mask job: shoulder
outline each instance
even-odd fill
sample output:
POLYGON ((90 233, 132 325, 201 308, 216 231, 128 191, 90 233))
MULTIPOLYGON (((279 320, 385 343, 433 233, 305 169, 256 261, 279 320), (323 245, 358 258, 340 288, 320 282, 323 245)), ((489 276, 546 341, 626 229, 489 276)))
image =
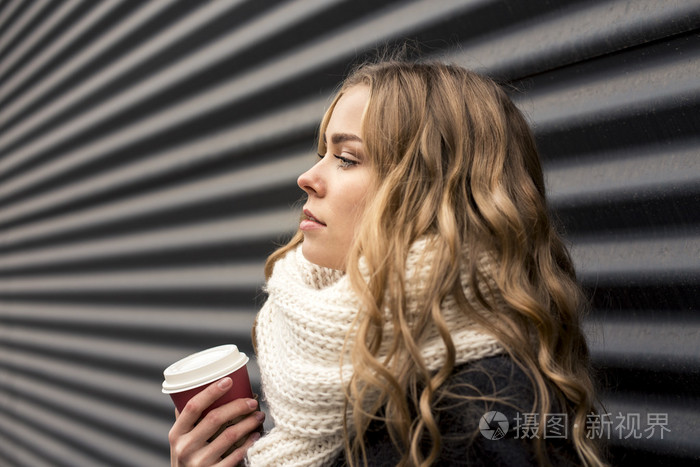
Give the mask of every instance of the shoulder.
POLYGON ((533 383, 526 373, 510 356, 501 354, 457 366, 449 377, 438 390, 433 407, 440 420, 446 419, 453 423, 453 418, 459 418, 461 428, 468 428, 478 431, 478 424, 483 414, 490 411, 499 411, 510 417, 520 413, 531 412, 535 403, 535 393, 533 383))
MULTIPOLYGON (((440 465, 465 465, 465 459, 468 465, 538 465, 535 453, 535 435, 539 414, 534 415, 535 391, 533 383, 526 372, 508 355, 500 355, 458 366, 444 385, 434 405, 434 413, 437 419, 443 443, 440 465), (526 429, 529 423, 533 429, 526 429)), ((544 440, 550 460, 554 465, 574 465, 576 457, 570 438, 544 440)))
POLYGON ((501 398, 515 398, 520 402, 532 405, 534 394, 531 381, 523 369, 509 355, 502 354, 458 365, 442 386, 442 392, 464 397, 483 396, 497 396, 501 398))
POLYGON ((514 422, 521 413, 532 412, 535 400, 533 386, 526 373, 508 355, 498 355, 458 366, 441 388, 434 404, 434 412, 442 437, 443 446, 440 464, 446 465, 461 465, 467 458, 469 465, 536 465, 530 440, 519 439, 514 422))
MULTIPOLYGON (((509 355, 497 355, 457 366, 440 389, 433 404, 433 411, 441 435, 442 445, 441 453, 436 465, 447 466, 474 466, 512 465, 533 466, 538 465, 535 455, 535 439, 522 435, 522 418, 534 410, 535 392, 527 374, 509 355)), ((400 457, 384 425, 372 424, 365 438, 369 466, 394 466, 400 457)), ((553 465, 568 465, 573 463, 565 459, 575 459, 569 440, 564 439, 548 444, 553 465)))

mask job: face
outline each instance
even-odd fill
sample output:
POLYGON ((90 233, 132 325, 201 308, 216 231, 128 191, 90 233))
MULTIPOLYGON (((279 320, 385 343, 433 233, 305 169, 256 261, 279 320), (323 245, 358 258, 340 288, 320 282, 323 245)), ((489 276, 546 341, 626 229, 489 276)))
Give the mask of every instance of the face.
POLYGON ((362 117, 369 98, 369 87, 361 85, 348 88, 337 102, 330 118, 323 137, 326 143, 326 154, 319 154, 319 160, 313 167, 298 178, 298 186, 308 194, 308 199, 303 208, 304 217, 299 226, 304 235, 302 253, 306 259, 318 265, 341 270, 345 269, 346 256, 354 238, 355 230, 365 205, 365 198, 371 182, 371 172, 363 149, 362 134, 362 117))

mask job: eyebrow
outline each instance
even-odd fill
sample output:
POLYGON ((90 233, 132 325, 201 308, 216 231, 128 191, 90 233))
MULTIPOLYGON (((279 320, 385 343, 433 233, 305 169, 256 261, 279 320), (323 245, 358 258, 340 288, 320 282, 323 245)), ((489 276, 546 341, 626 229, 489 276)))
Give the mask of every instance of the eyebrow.
MULTIPOLYGON (((354 141, 362 143, 362 139, 358 136, 354 134, 346 133, 334 133, 331 138, 332 143, 337 145, 338 144, 349 141, 354 141)), ((326 136, 324 133, 323 137, 324 143, 327 143, 326 136)))

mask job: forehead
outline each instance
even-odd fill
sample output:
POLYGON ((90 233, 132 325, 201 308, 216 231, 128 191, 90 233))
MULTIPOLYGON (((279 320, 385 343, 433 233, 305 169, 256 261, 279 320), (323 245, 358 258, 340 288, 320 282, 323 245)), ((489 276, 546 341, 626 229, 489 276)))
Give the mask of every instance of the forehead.
POLYGON ((334 133, 347 133, 354 134, 361 137, 362 131, 362 120, 366 106, 369 100, 369 87, 365 85, 358 85, 348 88, 338 100, 334 107, 327 125, 325 137, 329 137, 334 133))

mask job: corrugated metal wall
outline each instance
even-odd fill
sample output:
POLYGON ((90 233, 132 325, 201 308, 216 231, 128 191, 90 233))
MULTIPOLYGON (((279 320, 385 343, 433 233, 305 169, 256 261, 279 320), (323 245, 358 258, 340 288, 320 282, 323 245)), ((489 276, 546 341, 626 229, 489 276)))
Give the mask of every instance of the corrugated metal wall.
POLYGON ((596 364, 606 389, 603 395, 614 422, 611 444, 616 465, 634 465, 641 459, 658 464, 690 464, 700 459, 700 293, 700 35, 700 1, 586 1, 516 0, 412 1, 262 0, 174 1, 0 1, 0 465, 167 465, 167 432, 172 421, 171 402, 159 392, 163 367, 192 351, 232 341, 251 355, 250 329, 260 298, 263 258, 295 228, 296 176, 313 163, 315 129, 332 90, 353 60, 380 44, 409 38, 418 40, 426 55, 441 56, 489 74, 513 86, 513 98, 532 120, 544 161, 552 205, 566 231, 583 282, 595 304, 587 323, 596 364), (650 414, 667 414, 665 434, 631 431, 635 413, 643 430, 650 414))

